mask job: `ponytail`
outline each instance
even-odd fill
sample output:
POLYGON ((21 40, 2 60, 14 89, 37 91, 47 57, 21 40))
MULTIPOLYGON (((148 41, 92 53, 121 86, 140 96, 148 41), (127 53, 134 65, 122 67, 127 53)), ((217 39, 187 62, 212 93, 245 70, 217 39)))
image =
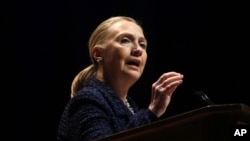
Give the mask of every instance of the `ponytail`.
POLYGON ((95 68, 94 64, 93 64, 89 66, 78 73, 73 80, 72 84, 71 85, 71 98, 75 96, 77 91, 79 91, 85 84, 85 83, 89 77, 93 75, 95 72, 95 68))

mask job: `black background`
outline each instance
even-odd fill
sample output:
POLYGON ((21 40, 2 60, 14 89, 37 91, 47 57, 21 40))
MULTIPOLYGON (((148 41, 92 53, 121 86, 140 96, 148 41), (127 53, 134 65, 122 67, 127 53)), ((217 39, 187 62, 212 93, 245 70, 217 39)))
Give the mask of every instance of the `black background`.
POLYGON ((58 122, 63 109, 69 98, 71 81, 76 74, 90 63, 87 44, 90 34, 100 22, 111 16, 121 15, 130 16, 141 22, 146 37, 149 43, 148 48, 148 60, 143 76, 131 89, 129 95, 134 98, 140 107, 148 107, 152 83, 156 81, 161 74, 168 71, 177 71, 184 74, 184 82, 175 92, 168 110, 163 118, 181 113, 199 107, 192 94, 195 90, 203 90, 216 104, 239 103, 250 105, 249 94, 249 76, 248 72, 249 60, 249 36, 248 9, 244 3, 237 2, 223 1, 182 0, 152 1, 144 1, 140 0, 130 1, 67 0, 52 0, 20 1, 1 1, 1 38, 3 81, 3 95, 8 97, 8 101, 3 98, 3 102, 9 103, 5 107, 8 119, 11 119, 5 130, 10 131, 9 139, 16 138, 33 141, 42 140, 55 140, 58 122))

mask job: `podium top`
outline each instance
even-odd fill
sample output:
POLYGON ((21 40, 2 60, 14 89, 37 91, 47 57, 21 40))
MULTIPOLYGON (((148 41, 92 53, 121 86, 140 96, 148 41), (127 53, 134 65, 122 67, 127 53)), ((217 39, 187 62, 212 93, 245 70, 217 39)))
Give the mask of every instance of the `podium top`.
MULTIPOLYGON (((167 118, 145 125, 114 134, 104 138, 97 140, 98 141, 127 140, 135 140, 142 139, 151 140, 153 136, 159 140, 161 136, 168 136, 168 138, 175 136, 174 140, 179 140, 176 138, 184 139, 185 136, 190 138, 193 133, 194 132, 202 134, 200 137, 204 136, 204 133, 209 134, 205 138, 212 137, 209 129, 226 130, 221 128, 228 128, 228 125, 243 124, 250 124, 250 107, 247 105, 239 103, 233 104, 209 105, 186 112, 167 118), (177 131, 179 135, 175 135, 177 131), (183 133, 181 132, 183 129, 183 133)), ((196 138, 194 140, 199 137, 195 133, 196 138)))
MULTIPOLYGON (((235 103, 231 104, 221 104, 209 105, 188 111, 171 117, 162 120, 168 120, 168 121, 172 120, 176 120, 185 118, 195 116, 203 116, 222 115, 226 115, 228 114, 233 115, 237 115, 244 119, 243 120, 248 123, 250 123, 250 118, 246 118, 246 119, 243 117, 250 117, 250 107, 247 105, 240 103, 235 103)), ((163 122, 161 121, 156 121, 159 122, 163 122)))

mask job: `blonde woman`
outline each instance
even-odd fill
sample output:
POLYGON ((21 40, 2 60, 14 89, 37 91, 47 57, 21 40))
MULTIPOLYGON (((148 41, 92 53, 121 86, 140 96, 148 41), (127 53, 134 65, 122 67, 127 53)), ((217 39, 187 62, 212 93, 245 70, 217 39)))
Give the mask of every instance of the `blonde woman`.
POLYGON ((86 141, 100 138, 122 131, 150 123, 156 120, 164 114, 170 102, 172 94, 183 81, 183 75, 177 72, 167 72, 161 75, 157 81, 152 84, 152 97, 148 107, 144 109, 138 109, 136 104, 128 95, 129 90, 134 83, 141 77, 147 60, 147 41, 144 35, 142 27, 131 17, 119 16, 115 17, 111 17, 101 23, 93 32, 89 40, 89 52, 92 64, 77 74, 72 83, 71 92, 71 98, 66 106, 59 123, 57 141, 86 141))

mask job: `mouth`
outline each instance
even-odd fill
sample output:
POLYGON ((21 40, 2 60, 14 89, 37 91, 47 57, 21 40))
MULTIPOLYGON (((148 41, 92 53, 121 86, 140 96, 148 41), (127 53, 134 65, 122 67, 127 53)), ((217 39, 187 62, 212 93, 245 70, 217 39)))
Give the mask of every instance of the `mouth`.
POLYGON ((140 60, 136 59, 132 59, 130 60, 125 64, 132 65, 138 67, 140 66, 141 62, 140 60))

